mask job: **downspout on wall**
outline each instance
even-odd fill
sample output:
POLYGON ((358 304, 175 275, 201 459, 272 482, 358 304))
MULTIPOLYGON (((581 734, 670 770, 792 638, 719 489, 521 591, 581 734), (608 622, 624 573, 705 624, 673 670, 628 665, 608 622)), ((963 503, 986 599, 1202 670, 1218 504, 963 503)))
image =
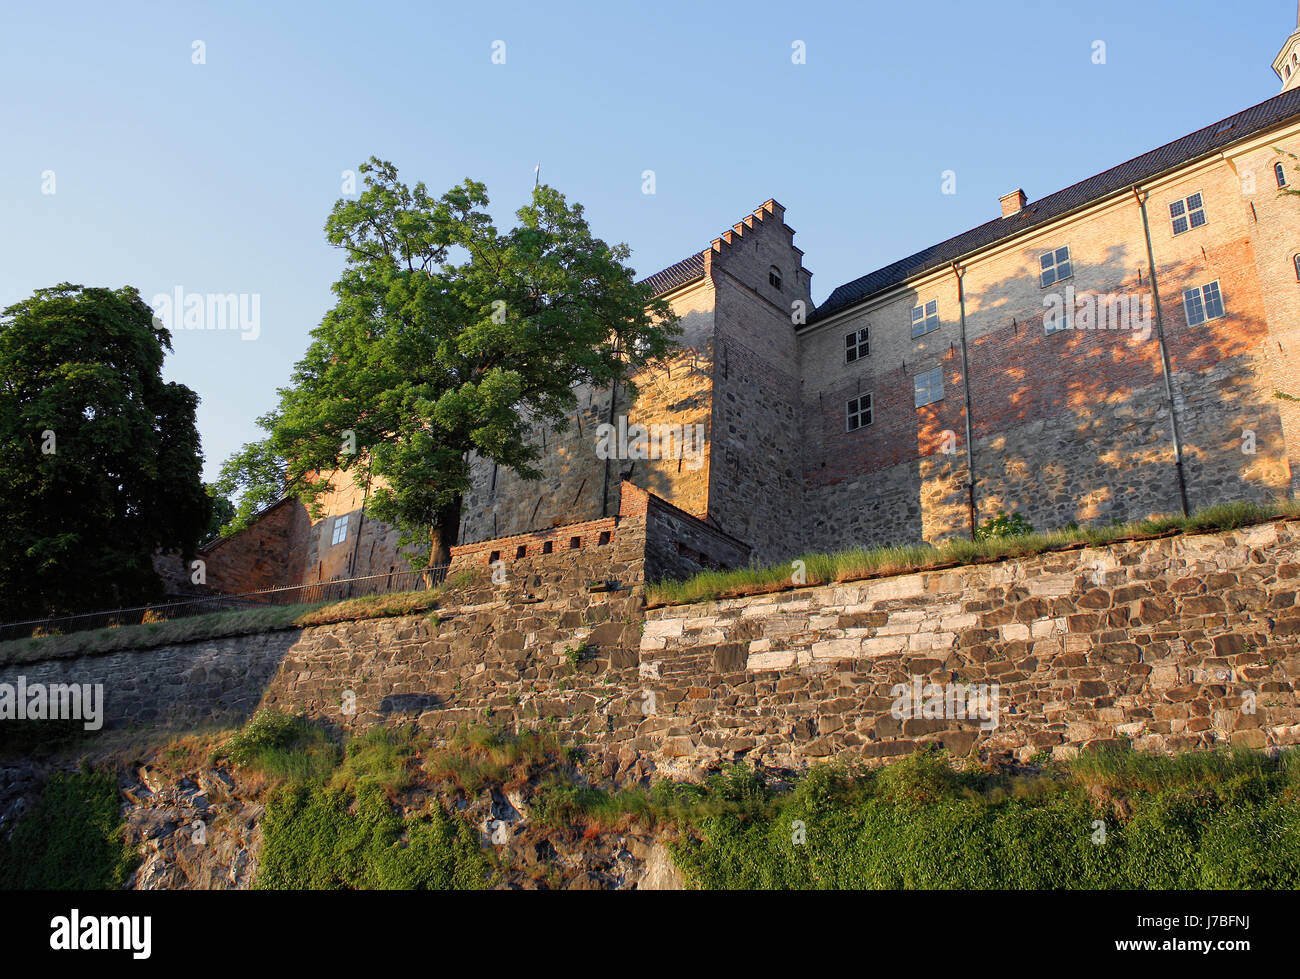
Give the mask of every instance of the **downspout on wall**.
POLYGON ((965 435, 967 462, 969 520, 971 540, 975 540, 978 523, 975 496, 975 476, 973 458, 972 429, 971 415, 972 409, 967 351, 966 322, 964 299, 963 273, 955 260, 952 267, 957 283, 960 317, 960 331, 963 385, 965 401, 965 435))
POLYGON ((1178 428, 1177 414, 1171 379, 1171 366, 1164 332, 1160 297, 1145 195, 1136 183, 1131 188, 1141 213, 1149 264, 1149 271, 1155 311, 1156 330, 1160 351, 1164 384, 1170 411, 1171 430, 1182 513, 1185 517, 1190 515, 1181 440, 1178 428))

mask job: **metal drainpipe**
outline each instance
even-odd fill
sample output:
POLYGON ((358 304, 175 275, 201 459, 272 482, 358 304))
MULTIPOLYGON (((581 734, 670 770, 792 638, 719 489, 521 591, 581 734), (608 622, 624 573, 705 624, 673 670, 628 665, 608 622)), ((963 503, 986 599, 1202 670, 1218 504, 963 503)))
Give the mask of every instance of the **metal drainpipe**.
POLYGON ((1163 327, 1163 322, 1151 236, 1145 198, 1138 185, 1133 185, 1131 189, 1139 206, 1143 224, 1149 265, 1149 272, 1155 310, 1156 328, 1161 357, 1163 379, 1171 415, 1171 429, 1181 506, 1184 517, 1190 515, 1181 442, 1171 381, 1171 367, 1163 327))
POLYGON ((968 472, 968 502, 971 539, 975 541, 977 524, 977 512, 975 498, 975 477, 973 459, 972 430, 971 418, 972 408, 969 379, 964 298, 963 274, 959 269, 958 263, 954 261, 952 265, 958 288, 963 384, 965 399, 965 435, 968 472))

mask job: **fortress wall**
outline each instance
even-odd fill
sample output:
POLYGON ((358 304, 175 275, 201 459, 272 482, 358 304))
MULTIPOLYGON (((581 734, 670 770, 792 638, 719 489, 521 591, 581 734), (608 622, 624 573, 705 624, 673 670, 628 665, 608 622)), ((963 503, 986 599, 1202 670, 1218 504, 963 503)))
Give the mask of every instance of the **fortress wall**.
POLYGON ((608 778, 640 778, 655 771, 690 775, 737 760, 794 768, 834 758, 872 761, 933 745, 985 758, 1067 756, 1083 747, 1127 740, 1141 750, 1168 751, 1232 744, 1267 749, 1300 744, 1300 521, 1281 520, 1229 533, 1182 536, 1066 550, 1022 559, 643 611, 644 516, 628 515, 608 546, 509 562, 502 583, 482 575, 433 616, 404 616, 132 651, 3 666, 0 683, 102 682, 112 724, 242 720, 258 705, 298 712, 344 728, 412 721, 442 737, 466 722, 556 730, 566 742, 584 741, 608 778), (914 711, 899 697, 917 684, 937 686, 914 711))

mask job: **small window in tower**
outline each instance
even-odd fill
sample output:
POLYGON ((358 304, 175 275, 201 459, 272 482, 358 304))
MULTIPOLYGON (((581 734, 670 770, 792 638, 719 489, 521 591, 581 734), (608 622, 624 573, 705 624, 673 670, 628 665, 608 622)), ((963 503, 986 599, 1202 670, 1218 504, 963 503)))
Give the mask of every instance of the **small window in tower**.
POLYGON ((336 545, 346 540, 348 527, 348 516, 342 516, 335 519, 332 536, 332 545, 336 545))
POLYGON ((1292 71, 1292 65, 1284 65, 1284 79, 1289 79, 1291 75, 1292 71))
POLYGON ((581 539, 578 535, 570 538, 569 549, 579 549, 580 547, 581 539))
POLYGON ((1274 165, 1274 170, 1277 183, 1279 188, 1287 186, 1287 180, 1283 164, 1279 162, 1274 165))
POLYGON ((846 363, 851 363, 870 354, 869 328, 864 328, 845 335, 845 355, 846 363))
POLYGON ((597 546, 605 546, 609 544, 611 539, 609 531, 601 531, 598 538, 597 546))
POLYGON ((527 551, 526 545, 519 545, 516 550, 516 555, 515 555, 517 559, 526 557, 527 551))
POLYGON ((489 557, 489 563, 494 564, 500 560, 500 551, 491 551, 489 557))
POLYGON ((553 553, 553 541, 547 541, 543 543, 542 554, 549 554, 553 553))
POLYGON ((782 287, 782 278, 779 268, 772 265, 769 269, 769 284, 779 291, 782 287))

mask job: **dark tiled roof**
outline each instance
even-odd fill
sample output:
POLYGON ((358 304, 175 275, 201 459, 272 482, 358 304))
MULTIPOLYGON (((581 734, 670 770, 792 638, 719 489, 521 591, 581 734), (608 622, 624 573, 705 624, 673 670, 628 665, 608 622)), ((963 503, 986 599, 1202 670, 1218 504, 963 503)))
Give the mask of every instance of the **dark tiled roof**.
POLYGON ((948 264, 966 254, 992 244, 1226 147, 1300 114, 1300 88, 1275 97, 1030 204, 1013 216, 998 218, 836 288, 808 319, 809 325, 923 273, 948 264))
POLYGON ((704 276, 705 265, 702 253, 697 253, 640 281, 651 285, 654 295, 658 296, 704 276))

